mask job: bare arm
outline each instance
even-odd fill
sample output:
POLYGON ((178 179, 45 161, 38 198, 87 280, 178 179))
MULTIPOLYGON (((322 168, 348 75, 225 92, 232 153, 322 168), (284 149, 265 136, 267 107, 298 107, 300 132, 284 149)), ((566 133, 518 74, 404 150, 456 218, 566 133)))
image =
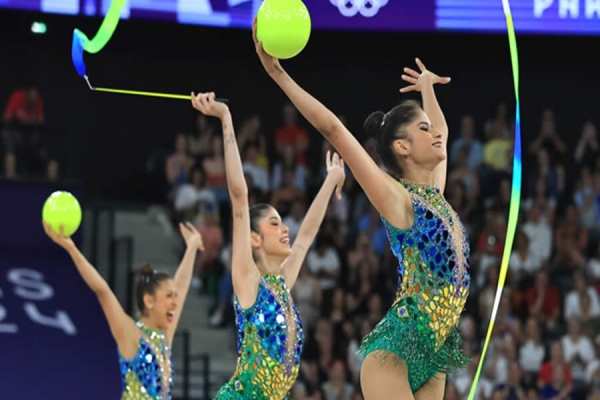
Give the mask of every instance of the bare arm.
POLYGON ((77 248, 71 239, 62 235, 57 235, 50 226, 44 223, 43 225, 46 233, 54 242, 65 249, 69 254, 82 278, 88 286, 95 294, 96 294, 109 325, 112 334, 122 355, 127 358, 133 357, 137 351, 139 338, 139 331, 131 317, 126 314, 115 295, 111 290, 108 284, 77 248))
POLYGON ((331 196, 338 182, 339 178, 328 175, 311 205, 303 221, 293 245, 291 253, 282 265, 282 273, 290 290, 294 285, 297 279, 300 269, 303 264, 305 257, 317 234, 326 212, 331 196))
POLYGON ((174 277, 174 281, 178 298, 181 299, 179 304, 173 316, 173 323, 167 328, 166 335, 169 343, 173 343, 173 338, 175 334, 183 309, 187 296, 193 273, 196 257, 198 250, 203 251, 204 247, 201 235, 192 224, 188 223, 186 225, 180 224, 180 230, 186 242, 186 250, 174 277))
MULTIPOLYGON (((424 110, 430 119, 433 128, 442 134, 443 147, 445 148, 447 154, 447 145, 449 133, 445 117, 437 100, 433 86, 434 85, 426 85, 421 92, 422 96, 424 110)), ((439 187, 443 194, 445 190, 447 171, 447 156, 433 171, 433 180, 435 185, 439 187)))
POLYGON ((232 119, 230 112, 226 105, 214 101, 214 93, 201 94, 196 97, 192 96, 192 101, 196 109, 205 114, 220 118, 222 125, 225 164, 228 189, 232 206, 233 222, 232 255, 232 278, 234 291, 242 308, 248 308, 255 302, 258 291, 258 286, 260 275, 257 267, 252 257, 251 236, 248 197, 248 189, 244 175, 241 159, 236 141, 232 119))
POLYGON ((131 317, 127 315, 116 297, 106 282, 98 272, 75 246, 67 250, 85 283, 95 292, 109 325, 112 334, 122 355, 127 358, 133 357, 137 351, 139 338, 139 331, 131 317))
POLYGON ((238 147, 236 142, 231 114, 229 112, 222 117, 227 184, 232 206, 233 224, 232 253, 232 276, 234 291, 243 308, 251 307, 255 300, 258 292, 258 284, 260 277, 258 269, 253 260, 252 253, 248 195, 248 191, 238 147))
POLYGON ((331 143, 348 165, 369 199, 377 210, 381 214, 393 224, 399 227, 403 227, 408 225, 407 213, 401 212, 410 205, 409 195, 405 188, 397 182, 389 175, 380 169, 357 140, 346 128, 336 116, 322 104, 298 85, 284 70, 280 69, 271 75, 274 80, 282 89, 304 117, 331 143))
MULTIPOLYGON (((443 146, 447 154, 447 144, 449 131, 445 117, 437 100, 434 88, 435 83, 446 84, 450 82, 450 78, 447 77, 441 78, 427 69, 418 57, 415 61, 421 72, 420 73, 410 68, 404 68, 405 75, 401 79, 413 84, 400 90, 404 93, 414 90, 421 92, 424 110, 431 122, 432 128, 440 134, 443 146)), ((447 157, 433 170, 433 182, 443 192, 445 189, 447 173, 447 157)))
POLYGON ((304 117, 331 143, 348 165, 374 207, 391 223, 401 228, 406 227, 412 222, 413 214, 406 212, 411 206, 409 192, 392 177, 380 169, 361 145, 336 116, 322 104, 302 88, 283 70, 278 60, 268 55, 264 50, 256 35, 256 18, 253 25, 253 38, 257 54, 266 71, 280 87, 304 117))

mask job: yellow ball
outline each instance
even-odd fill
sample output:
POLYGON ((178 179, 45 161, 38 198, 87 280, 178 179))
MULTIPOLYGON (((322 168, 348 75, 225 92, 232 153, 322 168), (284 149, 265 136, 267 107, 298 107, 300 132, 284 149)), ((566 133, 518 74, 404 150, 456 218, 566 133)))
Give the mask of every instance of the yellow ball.
POLYGON ((307 8, 301 0, 264 0, 259 9, 257 15, 257 25, 256 29, 257 39, 261 42, 266 53, 275 58, 280 59, 288 59, 294 57, 304 49, 308 42, 311 31, 311 19, 307 8))
POLYGON ((52 229, 56 234, 60 234, 60 227, 63 226, 63 235, 67 237, 72 236, 78 229, 82 220, 82 211, 77 198, 70 193, 65 191, 56 191, 50 195, 44 204, 42 212, 43 219, 52 229))

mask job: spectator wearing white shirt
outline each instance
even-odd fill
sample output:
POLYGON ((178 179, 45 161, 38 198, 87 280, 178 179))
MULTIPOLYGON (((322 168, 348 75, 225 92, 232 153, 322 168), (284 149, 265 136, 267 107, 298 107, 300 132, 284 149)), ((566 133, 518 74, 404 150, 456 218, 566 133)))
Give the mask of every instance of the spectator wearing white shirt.
POLYGON ((509 263, 509 270, 513 275, 513 279, 523 287, 522 283, 528 284, 533 282, 533 277, 535 273, 539 268, 540 264, 536 262, 531 252, 529 240, 528 236, 521 230, 516 233, 515 240, 515 247, 511 255, 509 263))
POLYGON ((528 213, 527 220, 523 226, 523 232, 528 236, 530 247, 530 253, 535 261, 539 265, 548 260, 552 252, 553 244, 553 233, 549 224, 545 218, 542 218, 542 212, 538 206, 534 205, 528 213))
POLYGON ((588 295, 590 302, 589 316, 593 317, 600 317, 600 303, 597 292, 595 288, 587 284, 584 274, 580 271, 575 271, 574 276, 574 288, 566 295, 564 309, 565 318, 568 319, 581 316, 581 299, 584 293, 588 295))
MULTIPOLYGON (((200 167, 196 167, 192 170, 190 183, 183 184, 177 189, 174 204, 175 211, 179 220, 185 220, 192 221, 200 216, 208 206, 214 210, 218 210, 215 192, 206 186, 206 177, 204 172, 200 167)), ((195 225, 201 221, 194 221, 195 225)))
POLYGON ((561 340, 566 363, 570 366, 574 380, 582 382, 585 380, 585 373, 589 363, 593 361, 596 357, 594 345, 588 337, 581 335, 580 328, 580 323, 578 319, 573 318, 568 321, 568 332, 561 340))
POLYGON ((526 322, 523 345, 519 348, 519 362, 523 369, 533 380, 542 366, 546 352, 541 336, 540 327, 536 318, 530 317, 526 322))
POLYGON ((331 303, 334 289, 336 288, 341 266, 340 259, 335 248, 331 237, 319 234, 316 239, 314 248, 310 250, 307 256, 307 264, 312 273, 318 277, 323 294, 322 303, 326 311, 331 303))
MULTIPOLYGON (((595 337, 600 330, 600 316, 593 316, 590 314, 591 308, 591 304, 590 297, 588 293, 583 293, 579 299, 580 303, 581 313, 578 317, 581 324, 581 333, 591 339, 595 337)), ((599 351, 596 352, 600 355, 599 351)))

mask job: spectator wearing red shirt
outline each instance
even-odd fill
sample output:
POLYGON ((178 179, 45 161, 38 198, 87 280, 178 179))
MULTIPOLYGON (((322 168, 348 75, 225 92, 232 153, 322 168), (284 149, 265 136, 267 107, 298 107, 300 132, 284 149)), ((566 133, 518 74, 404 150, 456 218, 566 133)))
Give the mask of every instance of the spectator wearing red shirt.
POLYGON ((275 141, 277 152, 283 159, 285 145, 291 145, 295 148, 296 154, 296 161, 305 166, 307 165, 306 160, 306 152, 308 148, 308 132, 303 127, 299 126, 297 121, 298 117, 297 111, 293 105, 288 103, 283 107, 284 125, 277 130, 275 134, 275 141))
POLYGON ((553 380, 555 370, 560 368, 564 374, 565 384, 560 389, 560 393, 555 397, 558 399, 567 399, 573 388, 573 380, 572 371, 565 361, 561 341, 554 341, 551 346, 550 353, 550 360, 549 360, 543 364, 538 374, 538 388, 541 389, 554 383, 553 380))
MULTIPOLYGON (((37 89, 33 87, 25 90, 17 90, 12 93, 5 109, 3 119, 6 124, 11 124, 36 126, 44 122, 44 112, 43 101, 37 89)), ((5 151, 19 155, 19 159, 23 159, 28 170, 33 171, 41 169, 43 154, 40 146, 41 138, 40 133, 36 130, 29 132, 26 130, 22 130, 17 126, 7 126, 2 133, 5 151)))
POLYGON ((41 124, 44 120, 44 109, 43 100, 36 88, 31 88, 26 90, 17 90, 12 93, 10 97, 6 108, 4 112, 4 122, 15 122, 23 124, 41 124))
POLYGON ((525 298, 530 314, 542 321, 545 325, 546 329, 551 330, 555 329, 560 315, 560 299, 558 290, 554 286, 549 284, 549 278, 546 270, 541 270, 536 273, 534 285, 526 291, 525 298))

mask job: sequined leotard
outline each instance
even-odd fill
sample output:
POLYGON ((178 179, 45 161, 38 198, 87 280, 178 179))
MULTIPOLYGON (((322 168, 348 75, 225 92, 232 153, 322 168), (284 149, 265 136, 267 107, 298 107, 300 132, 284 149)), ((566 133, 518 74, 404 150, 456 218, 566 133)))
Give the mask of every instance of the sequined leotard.
POLYGON ((297 378, 304 337, 303 329, 299 313, 282 276, 264 275, 260 281, 257 297, 253 306, 243 310, 236 298, 235 305, 237 333, 238 362, 234 375, 220 390, 214 399, 221 400, 281 400, 286 399, 297 378))
POLYGON ((123 384, 123 394, 120 400, 170 400, 173 377, 171 348, 167 343, 163 332, 146 327, 143 323, 138 321, 136 324, 140 330, 140 340, 137 354, 131 359, 126 359, 119 353, 122 380, 123 384))
POLYGON ((469 267, 469 246, 467 233, 457 215, 436 187, 400 180, 410 193, 414 214, 414 223, 409 229, 403 230, 395 227, 382 217, 392 252, 398 260, 398 288, 395 301, 385 317, 363 341, 358 353, 364 356, 372 352, 379 352, 374 355, 406 363, 412 392, 416 391, 439 372, 447 372, 465 367, 470 361, 461 354, 461 339, 457 326, 468 296, 470 282, 469 267))

